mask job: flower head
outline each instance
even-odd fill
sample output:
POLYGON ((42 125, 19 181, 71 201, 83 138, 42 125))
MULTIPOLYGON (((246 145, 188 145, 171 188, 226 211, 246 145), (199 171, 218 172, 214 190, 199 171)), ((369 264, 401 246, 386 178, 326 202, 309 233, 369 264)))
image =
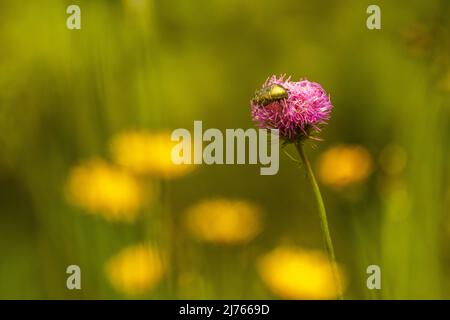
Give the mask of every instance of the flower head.
POLYGON ((337 145, 325 151, 321 156, 319 160, 319 176, 322 183, 335 189, 338 189, 355 185, 364 181, 369 176, 373 169, 373 163, 372 158, 368 150, 362 146, 356 145, 337 145))
POLYGON ((171 156, 172 149, 176 142, 171 141, 171 137, 170 132, 163 131, 154 133, 143 131, 126 131, 115 136, 112 141, 111 146, 112 153, 114 158, 118 164, 140 175, 151 175, 167 179, 178 177, 188 173, 193 169, 193 165, 177 165, 173 163, 171 156))
MULTIPOLYGON (((330 263, 326 255, 319 251, 306 250, 290 247, 278 247, 261 258, 259 262, 258 269, 262 279, 273 292, 283 298, 290 299, 332 299, 338 296, 338 292, 330 263)), ((341 280, 345 280, 342 269, 338 265, 338 275, 341 280)))
POLYGON ((320 126, 326 123, 330 116, 332 105, 329 97, 320 84, 305 80, 301 80, 297 82, 290 81, 290 77, 285 80, 283 75, 278 78, 276 76, 272 76, 263 84, 262 89, 257 91, 255 96, 251 102, 251 109, 252 117, 255 122, 260 128, 271 129, 278 129, 281 137, 288 142, 294 142, 302 140, 306 138, 310 138, 312 133, 320 131, 320 126))
POLYGON ((244 243, 254 238, 260 232, 261 228, 260 208, 246 201, 235 201, 223 199, 216 199, 214 200, 207 200, 199 203, 189 209, 186 214, 186 221, 188 229, 195 238, 202 241, 230 245, 244 243))
POLYGON ((102 160, 98 159, 93 159, 72 169, 69 176, 66 188, 66 194, 69 201, 74 204, 84 209, 89 213, 98 214, 111 221, 120 221, 131 222, 135 220, 143 203, 143 193, 140 185, 134 177, 122 169, 109 164, 102 160))
POLYGON ((134 245, 123 250, 109 260, 106 265, 106 273, 109 280, 116 290, 131 295, 142 294, 156 286, 164 274, 165 268, 158 249, 145 245, 134 245))

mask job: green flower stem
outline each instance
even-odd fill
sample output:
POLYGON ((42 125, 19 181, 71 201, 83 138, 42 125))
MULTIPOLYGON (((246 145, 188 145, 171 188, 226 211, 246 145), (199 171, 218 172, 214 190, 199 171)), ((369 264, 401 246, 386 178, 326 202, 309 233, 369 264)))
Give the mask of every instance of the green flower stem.
POLYGON ((332 268, 333 275, 336 283, 338 295, 339 299, 343 299, 342 285, 337 266, 334 250, 327 219, 326 211, 321 193, 309 161, 304 152, 303 147, 301 142, 297 142, 296 145, 297 150, 306 168, 307 174, 313 189, 319 212, 321 222, 321 226, 326 245, 326 247, 332 268))

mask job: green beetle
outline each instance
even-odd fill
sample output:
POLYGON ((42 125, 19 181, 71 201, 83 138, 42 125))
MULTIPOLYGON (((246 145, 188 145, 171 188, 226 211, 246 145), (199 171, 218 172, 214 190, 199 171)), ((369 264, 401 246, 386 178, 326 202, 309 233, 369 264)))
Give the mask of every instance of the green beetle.
POLYGON ((254 98, 252 99, 252 103, 260 105, 265 106, 273 102, 288 98, 288 91, 282 86, 278 84, 274 84, 269 86, 268 86, 256 91, 255 94, 254 98))

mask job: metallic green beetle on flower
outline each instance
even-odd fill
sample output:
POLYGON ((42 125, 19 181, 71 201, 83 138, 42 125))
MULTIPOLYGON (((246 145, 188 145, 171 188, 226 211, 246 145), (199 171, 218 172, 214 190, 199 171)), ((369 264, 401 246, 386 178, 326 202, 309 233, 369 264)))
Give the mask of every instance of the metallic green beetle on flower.
POLYGON ((273 102, 288 98, 288 91, 282 86, 278 84, 272 84, 272 85, 264 87, 263 88, 256 91, 255 94, 254 98, 252 99, 252 103, 260 105, 265 106, 273 102))

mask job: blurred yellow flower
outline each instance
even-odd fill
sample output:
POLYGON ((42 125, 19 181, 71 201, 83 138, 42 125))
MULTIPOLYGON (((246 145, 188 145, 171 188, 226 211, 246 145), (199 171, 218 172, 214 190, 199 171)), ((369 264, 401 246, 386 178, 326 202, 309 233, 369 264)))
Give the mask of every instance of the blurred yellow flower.
MULTIPOLYGON (((333 299, 338 296, 338 292, 330 263, 326 255, 319 251, 312 251, 289 247, 279 247, 265 255, 259 260, 258 270, 262 279, 269 288, 276 294, 285 299, 333 299)), ((345 287, 346 282, 342 268, 338 266, 338 272, 342 283, 345 287)))
POLYGON ((156 248, 141 244, 129 247, 124 249, 106 263, 106 273, 109 280, 115 289, 120 292, 130 295, 142 294, 152 289, 159 283, 165 272, 165 268, 160 253, 156 248))
POLYGON ((337 189, 348 186, 354 185, 362 182, 370 175, 373 169, 373 162, 370 153, 364 147, 356 145, 339 145, 329 149, 322 154, 319 160, 319 176, 322 183, 329 186, 337 189))
POLYGON ((223 244, 235 244, 244 243, 254 238, 261 230, 262 226, 260 208, 246 201, 234 201, 223 199, 215 199, 213 200, 206 200, 197 204, 189 209, 186 214, 186 221, 187 227, 193 236, 202 241, 223 244))
POLYGON ((143 196, 141 188, 137 180, 131 175, 124 170, 111 165, 100 159, 94 159, 72 169, 69 176, 66 188, 66 194, 69 201, 78 206, 86 210, 90 213, 99 214, 110 221, 123 221, 130 222, 134 221, 143 202, 143 196))
POLYGON ((184 175, 193 170, 194 165, 177 165, 172 162, 171 156, 172 148, 178 143, 171 141, 171 132, 165 131, 155 133, 151 133, 143 131, 128 131, 117 135, 113 139, 111 145, 112 153, 114 158, 118 164, 138 174, 145 175, 152 175, 168 179, 178 177, 184 175))

